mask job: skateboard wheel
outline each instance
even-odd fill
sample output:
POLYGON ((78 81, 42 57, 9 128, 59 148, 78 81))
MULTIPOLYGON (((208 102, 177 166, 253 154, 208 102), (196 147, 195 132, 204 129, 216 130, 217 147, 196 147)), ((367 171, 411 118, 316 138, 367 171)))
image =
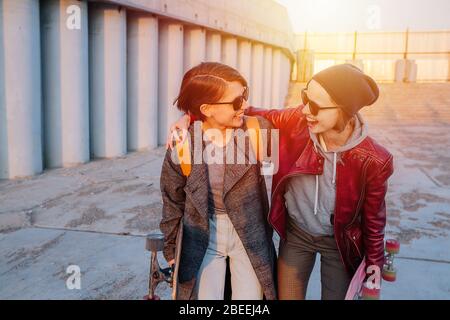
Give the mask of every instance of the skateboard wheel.
POLYGON ((398 240, 392 239, 388 239, 387 241, 386 239, 386 244, 385 248, 386 252, 390 253, 391 254, 396 254, 399 252, 400 248, 400 244, 398 240))
POLYGON ((382 276, 382 277, 385 281, 392 282, 396 281, 396 270, 391 270, 383 269, 382 276))
POLYGON ((148 234, 146 240, 146 250, 148 250, 154 252, 162 251, 163 249, 163 235, 161 234, 148 234))
POLYGON ((363 300, 379 300, 380 296, 380 289, 376 289, 376 288, 371 289, 363 285, 362 290, 361 296, 363 300))
POLYGON ((142 298, 145 300, 160 300, 160 297, 156 295, 153 295, 153 296, 151 299, 149 295, 146 295, 142 298))

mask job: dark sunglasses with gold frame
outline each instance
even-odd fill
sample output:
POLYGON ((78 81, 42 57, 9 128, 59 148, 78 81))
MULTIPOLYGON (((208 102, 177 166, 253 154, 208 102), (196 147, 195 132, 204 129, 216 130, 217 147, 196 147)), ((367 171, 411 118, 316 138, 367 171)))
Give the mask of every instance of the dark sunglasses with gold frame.
POLYGON ((248 87, 244 87, 244 90, 242 94, 234 99, 233 101, 229 102, 209 103, 206 104, 215 105, 221 105, 232 104, 235 111, 237 111, 241 109, 244 101, 248 101, 249 93, 248 87))

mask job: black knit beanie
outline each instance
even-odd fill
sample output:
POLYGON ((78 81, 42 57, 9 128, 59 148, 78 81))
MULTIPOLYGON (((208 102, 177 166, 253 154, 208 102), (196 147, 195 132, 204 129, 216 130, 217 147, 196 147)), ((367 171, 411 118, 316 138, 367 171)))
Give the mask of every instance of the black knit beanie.
POLYGON ((361 108, 372 104, 378 99, 379 93, 379 89, 375 81, 370 77, 363 73, 360 69, 353 65, 349 64, 343 64, 339 65, 336 65, 323 70, 312 77, 312 79, 318 82, 327 92, 338 106, 351 117, 358 112, 361 108))

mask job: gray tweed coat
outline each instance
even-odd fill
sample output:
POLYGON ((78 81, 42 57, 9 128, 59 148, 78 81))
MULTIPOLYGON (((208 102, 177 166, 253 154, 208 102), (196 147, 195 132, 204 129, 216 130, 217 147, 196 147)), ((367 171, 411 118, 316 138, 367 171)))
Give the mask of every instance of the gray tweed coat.
MULTIPOLYGON (((174 259, 176 237, 182 216, 183 218, 183 241, 179 269, 179 299, 195 299, 194 289, 196 281, 196 277, 209 243, 208 186, 208 175, 207 164, 193 164, 191 174, 186 178, 182 173, 180 165, 175 164, 171 159, 171 151, 168 150, 162 166, 160 185, 163 202, 162 218, 160 228, 164 235, 164 255, 167 261, 174 259)), ((246 160, 246 164, 227 164, 225 169, 224 186, 224 202, 228 215, 244 246, 263 290, 265 298, 269 300, 276 299, 275 273, 276 253, 272 239, 273 231, 268 222, 269 206, 264 176, 260 174, 260 164, 251 164, 246 160)), ((264 118, 257 117, 261 128, 269 129, 270 125, 264 118)), ((194 142, 193 124, 188 130, 194 142)), ((248 142, 244 152, 247 160, 249 156, 248 142)), ((242 129, 247 129, 245 123, 242 129)), ((191 157, 195 151, 191 150, 191 157)), ((238 147, 235 139, 235 148, 238 147)))

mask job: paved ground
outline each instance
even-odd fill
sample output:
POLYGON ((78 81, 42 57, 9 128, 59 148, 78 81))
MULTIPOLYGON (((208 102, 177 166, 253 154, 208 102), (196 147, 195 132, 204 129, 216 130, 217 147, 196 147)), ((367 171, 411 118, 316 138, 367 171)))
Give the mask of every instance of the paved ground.
MULTIPOLYGON (((139 299, 145 294, 148 278, 149 254, 144 250, 145 234, 157 232, 161 211, 159 188, 159 176, 164 150, 160 148, 152 151, 131 154, 119 159, 94 161, 75 168, 49 170, 37 177, 14 181, 0 181, 0 299, 139 299), (66 271, 69 265, 78 265, 81 271, 81 289, 67 290, 66 281, 69 277, 66 271)), ((397 264, 399 269, 398 283, 383 283, 382 298, 387 299, 450 299, 450 83, 440 84, 381 85, 381 96, 377 104, 363 112, 369 123, 371 134, 394 154, 396 172, 389 182, 387 235, 400 239, 402 246, 397 264)), ((309 299, 320 298, 319 266, 315 267, 308 294, 309 299)), ((300 84, 291 86, 289 105, 298 104, 300 84)), ((169 298, 169 290, 163 286, 159 292, 163 298, 169 298)))

